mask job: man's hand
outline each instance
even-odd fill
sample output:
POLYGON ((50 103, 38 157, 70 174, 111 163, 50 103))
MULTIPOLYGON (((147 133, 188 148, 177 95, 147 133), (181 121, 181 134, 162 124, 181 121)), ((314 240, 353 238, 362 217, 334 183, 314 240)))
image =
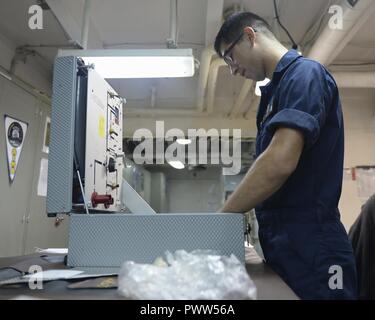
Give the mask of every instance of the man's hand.
POLYGON ((295 170, 298 164, 304 145, 304 137, 302 132, 298 130, 289 128, 279 128, 275 133, 268 147, 258 158, 251 167, 242 181, 224 205, 220 212, 231 213, 229 212, 244 213, 249 211, 268 198, 278 190, 279 190, 289 177, 295 170))

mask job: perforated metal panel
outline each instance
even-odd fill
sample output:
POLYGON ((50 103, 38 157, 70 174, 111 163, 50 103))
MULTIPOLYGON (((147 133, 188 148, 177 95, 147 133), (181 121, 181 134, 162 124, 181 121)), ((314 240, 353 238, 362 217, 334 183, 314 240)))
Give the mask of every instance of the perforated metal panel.
POLYGON ((153 263, 158 256, 163 256, 166 250, 172 252, 182 249, 188 251, 199 249, 216 250, 219 254, 228 256, 233 253, 238 259, 244 263, 244 220, 242 214, 157 214, 153 215, 113 214, 98 214, 94 215, 72 214, 70 221, 69 245, 68 254, 68 265, 75 267, 120 267, 124 261, 130 260, 139 263, 153 263))
POLYGON ((52 215, 59 213, 66 213, 70 212, 72 203, 72 188, 74 137, 75 102, 76 96, 76 77, 77 63, 75 57, 60 57, 56 59, 54 66, 53 93, 51 119, 51 131, 49 151, 48 185, 47 192, 47 214, 52 215))

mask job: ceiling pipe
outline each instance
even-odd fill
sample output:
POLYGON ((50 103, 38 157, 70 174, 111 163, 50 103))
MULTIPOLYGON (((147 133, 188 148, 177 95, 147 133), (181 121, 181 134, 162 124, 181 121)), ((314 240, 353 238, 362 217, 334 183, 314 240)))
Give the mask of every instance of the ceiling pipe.
POLYGON ((177 0, 170 0, 170 34, 168 39, 167 40, 167 47, 170 48, 177 48, 178 27, 178 13, 177 0))
POLYGON ((375 11, 375 1, 371 0, 360 0, 353 8, 348 2, 348 0, 341 0, 338 5, 342 9, 343 17, 342 29, 334 29, 329 22, 317 40, 308 52, 307 57, 311 59, 316 60, 325 65, 329 66, 352 39, 375 11))
POLYGON ((87 49, 88 42, 88 38, 90 21, 90 14, 92 2, 91 0, 85 0, 84 4, 83 15, 82 21, 83 21, 82 25, 81 38, 81 42, 83 49, 87 49))
MULTIPOLYGON (((246 79, 243 84, 239 94, 232 109, 231 110, 228 115, 229 119, 233 119, 236 118, 246 98, 253 87, 254 82, 250 79, 246 79)), ((254 89, 253 91, 252 90, 254 96, 254 89)))

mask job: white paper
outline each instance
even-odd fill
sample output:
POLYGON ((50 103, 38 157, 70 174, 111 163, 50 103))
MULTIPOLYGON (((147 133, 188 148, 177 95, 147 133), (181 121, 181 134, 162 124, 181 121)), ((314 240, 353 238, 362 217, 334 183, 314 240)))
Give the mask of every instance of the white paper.
POLYGON ((41 159, 40 167, 38 184, 38 188, 37 192, 38 196, 41 196, 46 197, 47 195, 47 187, 48 167, 48 159, 44 158, 41 159))
POLYGON ((29 279, 32 277, 33 280, 41 279, 42 281, 59 280, 63 279, 65 280, 70 279, 93 278, 107 276, 114 276, 118 274, 118 272, 108 272, 102 273, 92 272, 88 272, 84 270, 78 270, 75 268, 74 270, 70 269, 58 269, 48 270, 32 274, 29 274, 22 277, 24 279, 29 279))
POLYGON ((73 270, 59 269, 55 269, 57 270, 49 270, 35 273, 27 275, 22 278, 27 279, 29 279, 47 281, 62 279, 71 279, 80 274, 84 272, 83 271, 73 270))
POLYGON ((66 248, 49 248, 45 249, 35 248, 37 253, 54 254, 66 254, 68 253, 68 249, 66 248))
POLYGON ((358 167, 360 168, 356 168, 357 186, 359 198, 363 201, 361 202, 364 203, 375 193, 375 169, 374 167, 362 168, 358 167))
POLYGON ((0 286, 5 285, 23 283, 28 283, 31 281, 38 281, 36 280, 43 281, 63 280, 74 279, 80 279, 95 278, 107 276, 117 276, 119 272, 94 273, 88 272, 84 270, 58 269, 53 270, 48 270, 32 274, 30 274, 0 281, 0 286))

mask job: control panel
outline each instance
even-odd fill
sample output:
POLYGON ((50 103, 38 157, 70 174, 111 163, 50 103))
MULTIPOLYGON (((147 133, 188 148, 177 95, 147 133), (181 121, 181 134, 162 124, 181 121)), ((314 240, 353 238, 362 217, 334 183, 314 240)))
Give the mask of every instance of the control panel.
POLYGON ((122 140, 122 126, 123 100, 109 84, 102 78, 98 75, 94 69, 88 69, 87 84, 87 100, 86 133, 85 170, 84 188, 87 204, 90 211, 94 209, 102 211, 120 211, 121 207, 121 203, 120 199, 121 193, 120 189, 122 180, 123 161, 122 140))

